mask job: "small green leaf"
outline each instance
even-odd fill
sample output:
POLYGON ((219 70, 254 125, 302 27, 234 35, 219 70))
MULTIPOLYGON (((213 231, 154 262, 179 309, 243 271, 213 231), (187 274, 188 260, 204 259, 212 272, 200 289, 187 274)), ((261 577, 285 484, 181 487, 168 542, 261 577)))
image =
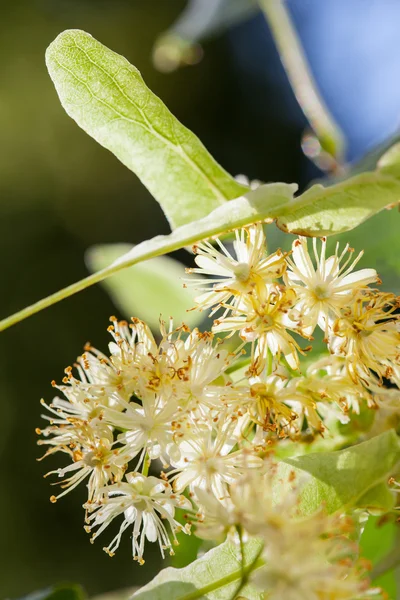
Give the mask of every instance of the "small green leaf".
POLYGON ((19 600, 86 600, 86 595, 80 585, 60 584, 44 590, 38 591, 23 597, 19 600))
MULTIPOLYGON (((183 569, 178 569, 170 567, 162 571, 149 583, 132 596, 132 600, 230 600, 235 597, 235 590, 239 589, 242 574, 240 552, 238 548, 229 542, 225 542, 216 548, 212 549, 201 558, 183 569)), ((262 560, 258 558, 262 549, 261 543, 253 539, 245 545, 245 566, 248 572, 255 569, 263 564, 262 560)), ((250 600, 261 600, 262 594, 251 586, 247 585, 240 590, 240 594, 250 600)))
MULTIPOLYGON (((202 313, 188 310, 194 306, 194 297, 197 292, 191 287, 184 288, 182 279, 185 275, 184 267, 181 263, 167 256, 161 256, 136 265, 118 273, 104 281, 104 285, 115 303, 126 317, 136 316, 147 322, 153 330, 158 330, 160 314, 165 320, 173 316, 174 323, 178 325, 183 321, 192 328, 198 325, 203 318, 202 313)), ((107 267, 121 256, 131 251, 133 247, 127 244, 96 245, 86 253, 87 264, 93 272, 107 267)))
POLYGON ((394 431, 389 431, 363 442, 340 451, 328 452, 304 455, 299 457, 285 459, 279 465, 277 481, 275 488, 278 498, 282 484, 281 480, 285 481, 292 470, 300 481, 307 475, 301 496, 300 509, 303 514, 312 514, 323 504, 329 513, 353 507, 372 509, 374 513, 379 512, 384 513, 393 508, 395 501, 395 496, 390 500, 390 492, 385 485, 389 477, 396 472, 400 461, 400 441, 394 431))
POLYGON ((84 130, 102 145, 116 155, 119 160, 136 174, 162 207, 172 227, 182 225, 203 217, 226 201, 239 196, 247 189, 228 174, 212 157, 197 137, 176 119, 157 96, 146 86, 138 70, 124 58, 103 45, 86 32, 78 30, 69 30, 59 34, 46 51, 46 63, 64 109, 84 130))
POLYGON ((391 170, 379 169, 374 172, 368 172, 357 175, 327 188, 320 184, 316 184, 276 214, 278 227, 285 232, 308 236, 320 236, 337 234, 354 228, 385 208, 389 208, 400 202, 400 178, 395 177, 395 168, 392 163, 391 170))

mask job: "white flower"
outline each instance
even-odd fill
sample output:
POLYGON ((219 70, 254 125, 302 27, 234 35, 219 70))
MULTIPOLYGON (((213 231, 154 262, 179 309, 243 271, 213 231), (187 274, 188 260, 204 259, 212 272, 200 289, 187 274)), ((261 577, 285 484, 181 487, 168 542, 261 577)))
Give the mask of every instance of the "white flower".
POLYGON ((288 519, 292 518, 296 511, 298 503, 298 490, 291 482, 285 479, 278 482, 279 487, 278 506, 276 506, 276 495, 273 488, 273 482, 276 475, 276 464, 267 460, 259 469, 248 470, 231 484, 223 497, 218 499, 215 495, 203 488, 196 488, 196 500, 199 506, 196 534, 200 537, 207 539, 219 539, 228 533, 232 536, 235 530, 240 527, 245 535, 263 536, 268 537, 269 530, 284 526, 288 519))
POLYGON ((179 401, 179 405, 188 409, 193 409, 200 405, 207 392, 207 387, 223 375, 227 369, 235 360, 237 354, 229 353, 218 341, 214 343, 214 335, 209 332, 202 333, 198 329, 194 329, 186 339, 171 340, 163 349, 168 355, 171 367, 175 372, 179 382, 174 392, 179 401))
POLYGON ((341 523, 339 518, 326 516, 321 512, 306 518, 288 520, 276 527, 270 527, 265 542, 263 557, 266 565, 257 570, 252 579, 254 583, 260 590, 268 592, 268 598, 272 600, 342 600, 351 600, 364 597, 369 582, 365 578, 363 571, 356 562, 357 548, 345 537, 349 526, 346 520, 341 523))
POLYGON ((213 334, 209 332, 202 333, 197 328, 192 331, 184 325, 173 330, 166 331, 164 323, 161 322, 161 340, 158 346, 149 328, 139 320, 134 319, 131 328, 124 323, 113 322, 113 334, 119 342, 110 344, 111 362, 123 370, 123 364, 128 364, 133 374, 132 386, 136 396, 142 399, 155 394, 165 399, 175 399, 180 409, 185 410, 192 408, 199 404, 207 386, 222 375, 235 359, 236 355, 228 352, 219 342, 215 343, 213 334))
POLYGON ((104 550, 112 557, 120 543, 123 532, 128 528, 132 526, 132 550, 133 556, 140 564, 144 563, 143 557, 145 540, 152 542, 158 541, 161 553, 164 558, 164 549, 169 549, 173 555, 172 543, 177 544, 176 532, 181 531, 189 533, 189 526, 183 527, 174 517, 175 509, 191 509, 191 504, 185 497, 174 494, 166 481, 151 476, 147 477, 138 473, 130 473, 126 475, 127 482, 122 482, 109 486, 103 490, 104 497, 100 506, 90 505, 86 507, 91 511, 96 511, 87 518, 90 525, 86 528, 88 532, 98 528, 92 536, 91 541, 96 539, 116 517, 123 515, 123 520, 118 533, 111 542, 104 550), (169 525, 170 534, 164 524, 164 520, 169 525))
POLYGON ((179 444, 180 456, 178 460, 172 458, 171 462, 175 469, 168 473, 176 491, 183 492, 188 486, 192 493, 197 488, 210 490, 218 499, 225 496, 227 492, 227 485, 232 483, 249 469, 256 469, 262 467, 262 460, 253 453, 250 448, 242 447, 233 451, 239 440, 235 437, 236 420, 225 421, 223 415, 218 422, 199 426, 195 425, 185 433, 183 439, 179 444))
POLYGON ((161 398, 157 396, 149 397, 143 399, 142 405, 134 402, 123 403, 124 412, 105 408, 104 413, 105 420, 114 427, 123 431, 118 437, 118 442, 123 445, 123 453, 129 461, 141 452, 140 458, 135 470, 139 468, 147 452, 150 459, 162 458, 164 468, 168 467, 168 449, 174 443, 173 434, 177 426, 176 420, 181 416, 177 405, 173 398, 161 398))
POLYGON ((366 402, 371 408, 374 404, 370 392, 359 384, 354 382, 347 372, 345 358, 337 356, 331 355, 322 358, 308 367, 307 372, 307 376, 294 381, 299 390, 307 391, 315 400, 318 404, 318 409, 322 409, 329 420, 330 408, 336 421, 338 418, 343 424, 349 421, 348 413, 351 411, 359 415, 361 403, 366 402), (340 410, 339 413, 332 405, 334 402, 340 410))
MULTIPOLYGON (((115 317, 111 317, 112 325, 107 328, 115 340, 108 345, 111 355, 110 361, 118 372, 127 373, 132 391, 135 395, 141 398, 149 392, 157 393, 161 388, 165 389, 171 385, 172 376, 169 362, 160 350, 149 327, 143 322, 135 317, 130 325, 125 321, 118 322, 115 317)), ((169 336, 165 329, 165 324, 161 321, 160 326, 163 343, 169 336)))
MULTIPOLYGON (((133 391, 132 380, 132 374, 129 370, 116 368, 109 357, 87 343, 85 347, 85 352, 77 360, 76 367, 80 376, 80 380, 74 380, 79 387, 87 393, 99 399, 101 403, 111 406, 117 406, 119 398, 129 399, 133 391)), ((67 373, 68 383, 72 384, 72 372, 67 373)))
POLYGON ((335 254, 326 258, 326 238, 322 238, 320 255, 317 251, 317 239, 313 238, 313 250, 316 267, 313 263, 308 250, 307 238, 301 237, 293 242, 293 248, 292 256, 285 258, 289 266, 284 276, 285 283, 294 289, 298 299, 295 305, 305 318, 304 331, 310 336, 317 325, 328 335, 328 329, 331 319, 339 317, 341 309, 351 300, 352 296, 360 290, 364 289, 370 284, 379 281, 375 269, 364 269, 352 272, 364 253, 360 252, 356 258, 352 260, 352 250, 347 243, 343 251, 339 255, 339 244, 336 245, 335 254), (347 253, 347 259, 341 263, 347 253))
POLYGON ((289 331, 302 333, 301 324, 297 314, 292 311, 296 298, 294 291, 289 288, 269 291, 265 287, 257 294, 253 294, 243 301, 239 309, 230 317, 215 320, 213 328, 213 332, 230 332, 239 331, 241 338, 247 342, 252 342, 252 363, 249 372, 258 376, 265 368, 269 353, 279 361, 283 354, 290 368, 297 369, 299 365, 298 353, 301 349, 289 331))
POLYGON ((50 501, 55 502, 82 482, 88 478, 88 502, 97 501, 101 498, 101 490, 109 481, 113 482, 121 480, 126 468, 126 458, 117 450, 113 449, 113 436, 111 429, 103 430, 104 437, 100 438, 90 425, 77 422, 75 426, 75 439, 66 445, 60 444, 50 449, 44 456, 59 451, 67 454, 73 461, 70 465, 51 471, 45 475, 57 474, 59 478, 65 478, 59 484, 64 491, 56 496, 51 496, 50 501))
POLYGON ((229 495, 221 500, 218 500, 213 493, 208 490, 201 488, 194 488, 194 494, 199 507, 199 511, 196 516, 197 517, 196 526, 196 536, 206 540, 211 540, 219 542, 223 542, 227 535, 235 541, 237 531, 237 527, 241 526, 241 521, 240 516, 235 510, 234 503, 230 502, 229 495))
POLYGON ((195 259, 198 268, 187 269, 187 273, 197 273, 203 276, 198 282, 193 281, 193 284, 203 285, 206 291, 195 299, 198 306, 201 310, 217 305, 211 314, 215 313, 222 304, 226 309, 225 315, 233 307, 237 307, 245 296, 250 293, 282 276, 286 266, 283 253, 279 250, 267 257, 265 235, 261 224, 255 224, 250 227, 235 231, 235 240, 233 244, 236 257, 232 256, 218 238, 216 240, 219 250, 207 241, 197 245, 193 249, 197 255, 195 259))
POLYGON ((329 346, 332 353, 345 357, 347 370, 354 382, 363 381, 367 386, 374 381, 377 375, 380 381, 385 377, 390 379, 396 367, 400 366, 400 342, 399 319, 397 314, 393 314, 398 306, 398 301, 394 295, 386 293, 371 293, 367 295, 360 294, 349 303, 347 307, 342 309, 342 316, 334 322, 332 328, 333 333, 329 340, 329 346))
MULTIPOLYGON (((45 439, 39 440, 37 445, 63 446, 78 442, 81 426, 88 426, 101 437, 107 437, 110 429, 103 421, 103 411, 98 400, 86 396, 83 390, 75 387, 64 386, 66 388, 65 394, 68 394, 69 401, 56 396, 48 406, 42 398, 41 404, 49 411, 50 415, 44 414, 40 416, 51 423, 43 430, 38 428, 36 431, 38 435, 43 435, 45 439)), ((61 390, 63 386, 57 386, 61 390)))
POLYGON ((296 426, 300 416, 307 416, 310 426, 319 431, 324 430, 321 421, 316 411, 316 403, 306 391, 297 390, 296 386, 292 384, 297 378, 291 381, 283 375, 274 374, 266 377, 251 377, 248 385, 237 385, 227 386, 221 393, 220 397, 223 404, 236 410, 238 414, 243 415, 247 414, 254 423, 265 432, 277 432, 279 437, 296 436, 301 429, 302 422, 296 426))
POLYGON ((373 423, 371 428, 368 433, 368 437, 372 437, 378 435, 383 432, 392 429, 398 430, 400 423, 400 390, 397 388, 378 388, 373 397, 376 409, 373 423))
POLYGON ((68 477, 59 484, 65 490, 57 496, 52 496, 50 501, 54 502, 76 487, 79 483, 89 477, 88 487, 90 500, 98 497, 99 489, 109 481, 118 481, 122 476, 125 469, 125 459, 121 457, 119 451, 113 449, 113 430, 103 419, 104 414, 98 400, 86 396, 79 384, 56 386, 67 395, 69 401, 56 397, 49 406, 42 399, 41 403, 49 410, 50 415, 41 415, 51 423, 44 430, 36 429, 37 433, 43 435, 44 439, 38 440, 38 445, 44 445, 50 447, 39 461, 53 453, 61 452, 68 455, 74 461, 69 465, 54 470, 45 475, 56 474, 61 478, 68 477))

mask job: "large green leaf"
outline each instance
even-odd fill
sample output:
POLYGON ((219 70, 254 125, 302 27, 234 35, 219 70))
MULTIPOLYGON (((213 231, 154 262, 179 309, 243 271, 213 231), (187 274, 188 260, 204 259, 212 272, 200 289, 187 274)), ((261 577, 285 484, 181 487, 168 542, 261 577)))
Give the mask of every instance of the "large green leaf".
MULTIPOLYGON (((174 322, 178 325, 183 321, 191 327, 198 325, 203 318, 202 314, 198 311, 189 310, 194 306, 194 298, 197 293, 192 287, 183 287, 182 279, 185 275, 184 267, 181 263, 167 256, 160 256, 121 271, 104 281, 105 287, 116 304, 126 317, 136 316, 147 322, 153 330, 158 330, 160 315, 165 319, 173 316, 174 322)), ((131 251, 133 247, 128 244, 109 244, 92 247, 86 254, 86 261, 93 272, 107 267, 121 256, 131 251)))
POLYGON ((280 463, 277 483, 275 487, 275 493, 279 496, 282 480, 286 480, 292 470, 300 481, 306 477, 301 497, 300 509, 303 514, 312 514, 323 504, 329 513, 353 507, 369 509, 375 512, 386 512, 394 506, 395 496, 390 493, 386 485, 388 478, 398 470, 400 463, 400 441, 394 431, 389 431, 364 442, 340 451, 311 454, 286 459, 280 463))
POLYGON ((172 227, 176 227, 203 217, 227 200, 240 196, 246 188, 238 183, 219 166, 196 136, 179 122, 145 84, 138 70, 124 58, 103 45, 86 32, 78 30, 69 30, 60 34, 47 50, 46 61, 49 72, 66 112, 90 135, 119 158, 123 164, 136 173, 162 207, 172 227))
MULTIPOLYGON (((170 567, 162 571, 149 583, 133 595, 132 600, 193 600, 197 599, 208 600, 230 600, 235 597, 234 593, 239 587, 242 574, 242 568, 239 548, 229 542, 225 543, 210 551, 190 565, 182 569, 178 569, 170 567)), ((261 544, 255 539, 245 545, 245 559, 244 563, 247 569, 253 570, 262 564, 261 559, 257 559, 262 548, 261 544)), ((239 593, 248 600, 261 600, 261 594, 251 586, 246 585, 239 593)))

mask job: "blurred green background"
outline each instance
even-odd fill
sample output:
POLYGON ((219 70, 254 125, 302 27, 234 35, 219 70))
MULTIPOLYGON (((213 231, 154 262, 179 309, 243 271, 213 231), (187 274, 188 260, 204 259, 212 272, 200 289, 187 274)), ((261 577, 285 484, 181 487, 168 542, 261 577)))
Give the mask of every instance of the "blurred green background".
MULTIPOLYGON (((95 243, 135 243, 169 230, 160 208, 133 174, 77 127, 63 111, 44 65, 45 48, 64 28, 82 28, 137 65, 149 86, 182 122, 196 132, 217 159, 233 174, 244 172, 253 179, 305 182, 318 172, 303 158, 299 145, 304 123, 279 116, 269 105, 268 86, 260 86, 258 115, 249 108, 232 51, 232 38, 223 35, 207 43, 205 57, 199 65, 167 75, 156 72, 151 63, 151 48, 156 37, 170 25, 185 5, 185 1, 146 0, 16 0, 3 9, 0 25, 0 129, 1 135, 0 188, 1 207, 0 236, 1 283, 0 318, 86 275, 84 252, 95 243)), ((84 489, 76 490, 54 506, 48 500, 52 490, 42 475, 56 463, 38 463, 35 428, 41 425, 39 398, 52 399, 51 379, 61 380, 64 367, 72 363, 88 339, 99 348, 106 349, 108 317, 118 311, 100 285, 61 303, 0 334, 0 390, 2 405, 0 424, 0 598, 14 598, 55 583, 68 581, 81 583, 90 595, 142 584, 161 568, 161 561, 156 548, 147 547, 145 567, 139 567, 130 557, 130 539, 126 536, 117 555, 112 560, 103 552, 101 539, 92 547, 83 528, 84 489)), ((397 277, 399 262, 398 218, 385 212, 346 238, 360 249, 368 239, 364 263, 378 268, 387 288, 399 291, 397 277)), ((291 241, 270 227, 270 247, 291 241)), ((183 251, 175 256, 187 262, 191 257, 183 251)))

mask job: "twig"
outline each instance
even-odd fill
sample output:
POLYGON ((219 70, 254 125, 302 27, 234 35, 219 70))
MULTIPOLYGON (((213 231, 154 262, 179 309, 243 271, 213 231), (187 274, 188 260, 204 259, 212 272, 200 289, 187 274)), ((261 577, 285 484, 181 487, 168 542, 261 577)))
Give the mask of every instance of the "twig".
POLYGON ((283 0, 259 0, 260 6, 265 16, 280 55, 281 60, 295 95, 303 111, 320 142, 323 149, 336 159, 337 163, 342 164, 345 144, 343 135, 338 125, 334 120, 320 94, 315 81, 309 68, 308 63, 301 44, 287 9, 283 0))
POLYGON ((259 550, 254 558, 248 566, 245 565, 245 551, 243 539, 243 531, 241 527, 238 527, 237 531, 239 536, 240 549, 241 561, 241 578, 238 586, 233 595, 231 600, 237 599, 240 592, 245 586, 248 583, 250 575, 256 566, 262 553, 264 546, 264 544, 261 545, 259 550))

